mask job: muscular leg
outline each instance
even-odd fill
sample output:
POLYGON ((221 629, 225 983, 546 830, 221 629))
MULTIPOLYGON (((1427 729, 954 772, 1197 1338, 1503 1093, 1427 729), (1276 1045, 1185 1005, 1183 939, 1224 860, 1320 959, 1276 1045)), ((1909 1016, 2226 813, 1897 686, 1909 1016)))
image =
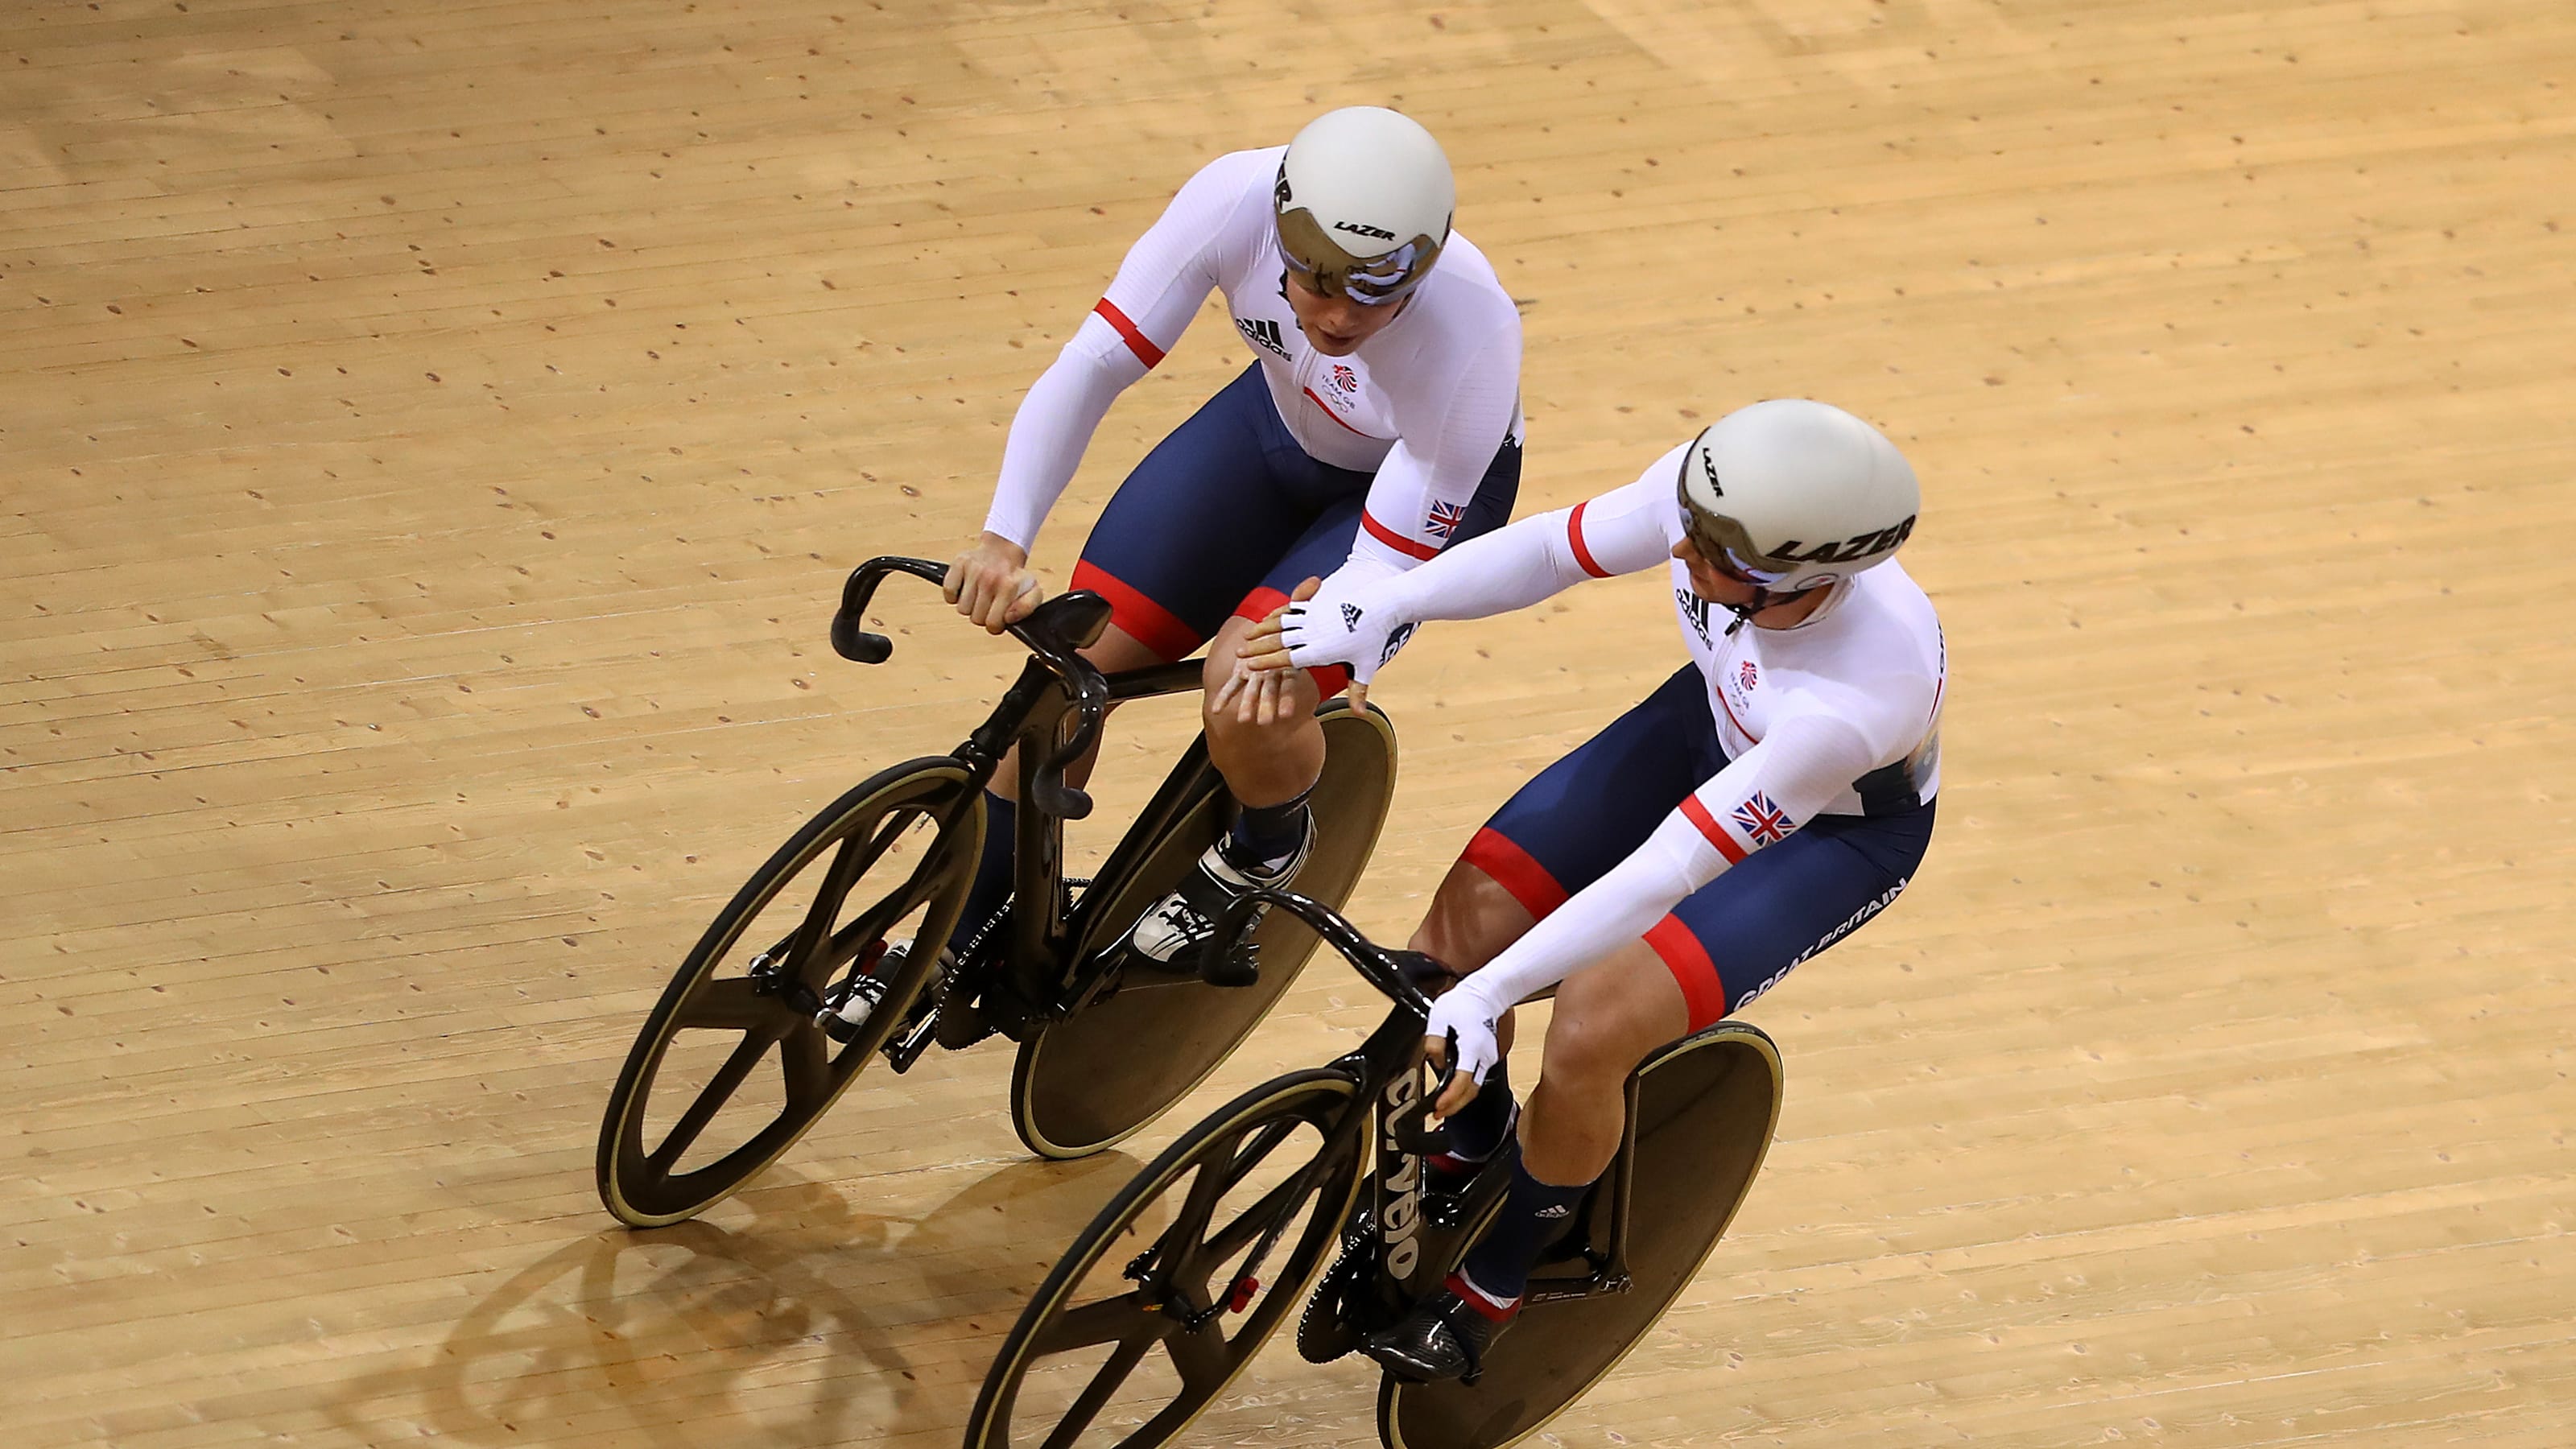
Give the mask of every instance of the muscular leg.
POLYGON ((1566 980, 1557 993, 1539 1083, 1521 1117, 1518 1158, 1494 1220, 1438 1294, 1426 1299, 1401 1321, 1367 1339, 1370 1354, 1407 1378, 1455 1378, 1477 1365, 1492 1334, 1518 1311, 1531 1270, 1548 1242, 1570 1226, 1579 1203, 1616 1153, 1624 1125, 1626 1076, 1651 1050, 1687 1031, 1690 1014, 1681 990, 1661 958, 1641 941, 1629 941, 1566 980))
POLYGON ((1429 955, 1460 976, 1482 967, 1536 924, 1534 915, 1488 873, 1462 859, 1449 870, 1410 943, 1412 949, 1429 955))
MULTIPOLYGON (((1687 1033, 1689 1008, 1667 965, 1641 940, 1633 940, 1566 980, 1556 994, 1540 1079, 1521 1118, 1519 1134, 1526 1166, 1543 1181, 1571 1184, 1593 1181, 1615 1153, 1624 1127, 1624 1083, 1628 1073, 1654 1049, 1687 1033)), ((1535 924, 1532 914, 1487 873, 1462 860, 1452 866, 1410 944, 1462 975, 1481 968, 1535 924)), ((1512 1043, 1512 1013, 1497 1023, 1498 1042, 1507 1053, 1512 1043)))
MULTIPOLYGON (((1409 942, 1409 948, 1430 956, 1458 976, 1481 968, 1535 925, 1535 917, 1491 876, 1463 859, 1454 863, 1435 894, 1431 906, 1409 942)), ((1508 1053, 1514 1039, 1514 1013, 1508 1012, 1496 1023, 1499 1048, 1508 1053)))
POLYGON ((1202 713, 1211 759, 1239 803, 1257 808, 1283 804, 1310 789, 1320 777, 1326 751, 1321 725, 1313 715, 1319 699, 1315 684, 1305 671, 1288 672, 1282 716, 1266 724, 1239 721, 1231 704, 1220 713, 1214 702, 1235 669, 1240 643, 1254 622, 1238 615, 1229 618, 1211 643, 1206 656, 1202 713))
POLYGON ((1617 1151, 1624 1127, 1624 1080, 1649 1053, 1687 1033, 1690 1013, 1681 990, 1663 960, 1641 940, 1632 940, 1568 979, 1558 991, 1546 1040, 1540 1080, 1521 1119, 1520 1137, 1524 1164, 1541 1181, 1569 1184, 1588 1183, 1597 1178, 1617 1151))
MULTIPOLYGON (((1503 1202, 1486 1234, 1476 1243, 1447 1285, 1461 1307, 1488 1323, 1502 1321, 1516 1311, 1532 1268, 1548 1242, 1561 1234, 1582 1198, 1615 1154, 1624 1127, 1624 1080, 1646 1053, 1686 1031, 1690 1017, 1682 993, 1660 958, 1641 942, 1631 941, 1568 979, 1556 996, 1539 1083, 1520 1119, 1520 1152, 1503 1202)), ((1431 1315, 1455 1333, 1459 1319, 1443 1305, 1431 1315)))
POLYGON ((1255 885, 1285 885, 1302 862, 1315 835, 1304 798, 1320 777, 1325 751, 1321 723, 1314 718, 1317 688, 1301 671, 1289 674, 1266 722, 1239 719, 1237 702, 1217 703, 1235 670, 1238 649, 1252 621, 1234 616, 1223 625, 1208 649, 1203 677, 1202 715, 1211 762, 1223 778, 1236 810, 1218 842, 1168 893, 1142 916, 1130 938, 1135 950, 1150 960, 1168 963, 1197 948, 1210 934, 1226 900, 1255 885))

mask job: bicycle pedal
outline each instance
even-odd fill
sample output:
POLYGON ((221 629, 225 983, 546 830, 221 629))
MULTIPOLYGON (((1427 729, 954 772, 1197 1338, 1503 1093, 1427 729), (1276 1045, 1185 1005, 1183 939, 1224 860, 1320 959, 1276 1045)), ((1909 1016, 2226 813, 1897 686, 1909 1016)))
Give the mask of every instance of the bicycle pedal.
POLYGON ((897 1074, 907 1072, 932 1043, 937 1021, 936 1003, 918 999, 906 1022, 883 1041, 878 1050, 897 1074))
POLYGON ((1240 941, 1227 950, 1204 962, 1200 970, 1201 979, 1210 986, 1233 989, 1257 985, 1260 979, 1258 942, 1240 941))

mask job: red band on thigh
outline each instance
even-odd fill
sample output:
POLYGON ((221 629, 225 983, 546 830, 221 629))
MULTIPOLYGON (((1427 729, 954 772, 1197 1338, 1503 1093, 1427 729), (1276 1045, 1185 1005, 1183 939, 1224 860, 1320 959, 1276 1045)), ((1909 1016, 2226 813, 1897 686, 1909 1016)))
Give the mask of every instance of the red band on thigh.
POLYGON ((1715 965, 1697 936, 1677 917, 1669 913, 1643 934, 1643 940, 1662 959, 1682 991, 1689 1014, 1689 1030, 1696 1032, 1725 1017, 1727 1007, 1726 990, 1715 965))
POLYGON ((1200 635, 1162 605, 1111 574, 1086 561, 1077 563, 1071 580, 1073 589, 1097 592, 1112 604, 1112 623, 1167 662, 1188 658, 1203 642, 1200 635))
POLYGON ((1461 854, 1461 862, 1475 867, 1492 878, 1537 919, 1543 919, 1565 903, 1569 894, 1549 871, 1513 840, 1488 826, 1480 830, 1461 854))
MULTIPOLYGON (((1266 586, 1253 589, 1235 609, 1234 616, 1255 623, 1259 623, 1290 602, 1289 596, 1266 586)), ((1328 665, 1307 670, 1308 675, 1317 684, 1320 699, 1329 699, 1341 693, 1350 683, 1350 672, 1341 665, 1328 665)))

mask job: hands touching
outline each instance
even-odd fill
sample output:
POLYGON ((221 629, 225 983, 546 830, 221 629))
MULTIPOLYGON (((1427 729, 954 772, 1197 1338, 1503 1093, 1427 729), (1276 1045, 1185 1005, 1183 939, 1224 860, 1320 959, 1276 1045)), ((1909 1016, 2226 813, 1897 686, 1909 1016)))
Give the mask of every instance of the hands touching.
MULTIPOLYGON (((1291 591, 1291 603, 1253 626, 1239 645, 1234 668, 1212 706, 1220 712, 1232 703, 1238 722, 1267 725, 1286 717, 1292 709, 1289 699, 1290 665, 1286 649, 1276 642, 1280 617, 1314 595, 1321 582, 1311 576, 1291 591)), ((1355 706, 1364 699, 1364 691, 1356 685, 1352 691, 1355 706)))
MULTIPOLYGON (((1239 648, 1238 680, 1247 672, 1262 678, 1281 677, 1290 669, 1340 663, 1351 667, 1352 681, 1348 693, 1355 707, 1363 705, 1376 671, 1400 649, 1417 627, 1385 609, 1331 598, 1315 602, 1321 582, 1310 577, 1293 592, 1291 603, 1252 627, 1239 648)), ((1235 682, 1230 680, 1226 693, 1234 693, 1235 682)))
POLYGON ((951 562, 943 584, 943 596, 963 614, 994 635, 1026 617, 1044 598, 1037 578, 1026 570, 1026 551, 998 534, 986 531, 972 547, 951 562))

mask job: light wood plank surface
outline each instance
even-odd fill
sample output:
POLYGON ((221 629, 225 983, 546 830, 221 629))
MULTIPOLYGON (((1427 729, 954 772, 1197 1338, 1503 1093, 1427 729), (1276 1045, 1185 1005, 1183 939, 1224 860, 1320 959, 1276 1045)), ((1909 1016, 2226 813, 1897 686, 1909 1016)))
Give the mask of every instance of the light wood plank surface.
MULTIPOLYGON (((755 1188, 698 1223, 638 1237, 611 1226, 589 1186, 598 1109, 642 1014, 714 905, 806 814, 877 765, 953 744, 1015 664, 912 591, 884 605, 904 637, 886 667, 844 665, 822 634, 843 571, 872 552, 942 553, 979 522, 1012 408, 1174 186, 1218 151, 1276 142, 1331 104, 1395 103, 1434 127, 1459 169, 1460 219, 1525 305, 1530 512, 1598 492, 1727 409, 1763 395, 1819 395, 1881 422, 1926 479, 1926 520, 1906 558, 1942 609, 1954 658, 1941 831, 1905 902, 1753 1008, 1789 1061, 1782 1135, 1733 1235, 1628 1366, 1549 1430, 1552 1445, 2576 1444, 2571 1048, 2571 428, 2576 10, 2544 0, 1590 0, 1363 8, 1170 3, 108 0, 0 15, 0 1076, 0 1384, 17 1446, 952 1444, 997 1339, 1057 1248, 1181 1121, 1089 1163, 1028 1161, 1005 1120, 1008 1053, 991 1046, 866 1082, 755 1188)), ((1399 935, 1484 814, 1680 662, 1661 588, 1635 579, 1417 641, 1381 687, 1407 751, 1397 807, 1354 918, 1399 935)), ((1123 469, 1247 360, 1214 314, 1112 412, 1039 551, 1058 582, 1123 469)), ((1190 1438, 1198 1444, 1373 1443, 1371 1377, 1278 1344, 1190 1438)), ((1376 1018, 1366 987, 1321 965, 1196 1102, 1335 1052, 1376 1018)), ((1113 819, 1188 735, 1185 706, 1122 713, 1101 787, 1113 819)))

